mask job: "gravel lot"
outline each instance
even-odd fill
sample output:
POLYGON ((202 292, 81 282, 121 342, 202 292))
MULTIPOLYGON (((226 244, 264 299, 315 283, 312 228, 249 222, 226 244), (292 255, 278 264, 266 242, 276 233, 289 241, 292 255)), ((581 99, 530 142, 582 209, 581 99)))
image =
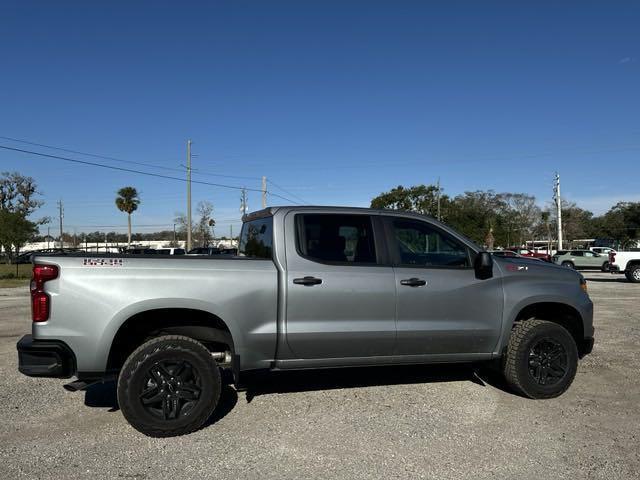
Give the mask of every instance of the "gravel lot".
POLYGON ((573 387, 559 399, 535 402, 511 394, 482 374, 478 378, 470 367, 407 367, 279 374, 256 378, 247 392, 225 389, 221 410, 207 428, 188 436, 170 439, 149 439, 130 428, 117 410, 113 385, 104 385, 84 393, 68 393, 61 388, 65 381, 27 378, 17 372, 16 340, 30 330, 27 290, 23 288, 0 289, 0 401, 3 411, 0 429, 0 478, 239 478, 282 479, 321 478, 511 478, 566 478, 637 479, 640 475, 640 354, 640 285, 625 282, 623 277, 588 272, 589 290, 596 307, 596 345, 593 353, 582 361, 573 387))

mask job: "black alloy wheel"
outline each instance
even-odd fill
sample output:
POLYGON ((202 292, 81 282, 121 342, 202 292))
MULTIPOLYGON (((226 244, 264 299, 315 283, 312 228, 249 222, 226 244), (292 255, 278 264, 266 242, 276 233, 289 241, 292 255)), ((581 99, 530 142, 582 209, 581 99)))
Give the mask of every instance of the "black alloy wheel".
POLYGON ((200 382, 200 376, 197 370, 191 363, 185 360, 177 361, 160 361, 154 364, 148 369, 144 381, 144 389, 139 396, 141 402, 146 411, 159 418, 166 420, 175 419, 187 416, 199 402, 202 390, 200 382))
POLYGON ((540 385, 552 386, 561 381, 568 371, 568 358, 567 353, 563 345, 552 338, 543 338, 532 345, 529 352, 529 373, 534 381, 540 385))

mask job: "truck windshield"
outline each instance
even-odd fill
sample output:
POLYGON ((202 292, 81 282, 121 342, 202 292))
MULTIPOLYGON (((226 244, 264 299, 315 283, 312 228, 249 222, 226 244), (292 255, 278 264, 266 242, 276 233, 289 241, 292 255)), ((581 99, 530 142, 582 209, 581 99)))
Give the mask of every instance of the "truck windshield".
POLYGON ((273 217, 265 217, 246 222, 244 223, 241 231, 238 255, 247 257, 268 259, 272 259, 273 225, 273 217))

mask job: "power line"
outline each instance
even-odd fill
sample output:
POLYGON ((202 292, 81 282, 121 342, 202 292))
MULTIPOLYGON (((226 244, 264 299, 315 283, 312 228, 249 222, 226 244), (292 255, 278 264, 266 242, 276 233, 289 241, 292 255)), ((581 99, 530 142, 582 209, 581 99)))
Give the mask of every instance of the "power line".
POLYGON ((299 200, 303 203, 305 204, 309 204, 310 203, 299 196, 291 192, 276 184, 272 181, 268 179, 267 178, 267 182, 287 194, 299 200))
MULTIPOLYGON (((127 160, 105 155, 86 152, 60 147, 5 136, 0 136, 0 139, 3 139, 11 141, 45 148, 55 150, 96 158, 104 159, 124 163, 142 166, 169 171, 180 172, 184 172, 184 169, 159 165, 150 163, 127 160)), ((261 178, 259 177, 242 176, 234 175, 220 174, 199 170, 193 169, 192 172, 199 175, 227 178, 258 180, 261 178)))
MULTIPOLYGON (((66 161, 74 163, 114 170, 160 178, 183 182, 187 182, 187 179, 161 174, 143 171, 127 168, 93 162, 37 152, 11 147, 0 145, 1 149, 27 154, 66 161)), ((241 190, 246 187, 242 187, 197 180, 192 180, 192 183, 204 185, 237 190, 241 190)), ((271 195, 282 199, 288 202, 296 204, 299 203, 281 195, 270 192, 266 192, 271 195)), ((262 189, 246 188, 247 191, 262 192, 262 189)))

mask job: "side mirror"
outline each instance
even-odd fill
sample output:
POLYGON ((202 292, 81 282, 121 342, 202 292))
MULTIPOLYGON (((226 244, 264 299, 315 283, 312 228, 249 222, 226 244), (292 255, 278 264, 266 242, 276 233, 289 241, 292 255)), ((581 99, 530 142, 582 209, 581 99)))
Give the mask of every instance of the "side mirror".
POLYGON ((475 259, 474 264, 475 275, 477 279, 484 280, 493 277, 493 257, 489 252, 483 251, 478 253, 475 259))

